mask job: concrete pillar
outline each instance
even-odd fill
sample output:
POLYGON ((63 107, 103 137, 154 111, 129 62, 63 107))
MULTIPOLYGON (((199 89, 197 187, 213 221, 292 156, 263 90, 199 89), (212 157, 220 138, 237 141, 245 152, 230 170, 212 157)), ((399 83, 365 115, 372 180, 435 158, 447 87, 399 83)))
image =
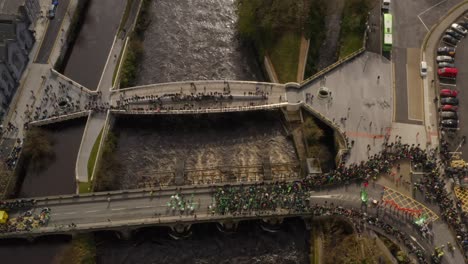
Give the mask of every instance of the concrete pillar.
POLYGON ((119 239, 124 240, 128 240, 132 239, 133 231, 132 229, 125 229, 118 231, 117 234, 119 238, 119 239))
POLYGON ((228 220, 224 221, 220 221, 217 225, 219 231, 220 230, 222 232, 235 232, 237 229, 238 225, 238 221, 228 220))
POLYGON ((311 217, 302 217, 303 220, 305 224, 306 229, 310 231, 311 229, 312 231, 313 225, 313 218, 311 217))
POLYGON ((177 234, 184 234, 190 231, 191 225, 192 224, 188 224, 178 223, 172 226, 171 227, 172 231, 177 234))
POLYGON ((282 218, 276 217, 272 217, 274 218, 266 218, 262 219, 263 222, 270 225, 274 226, 278 226, 278 225, 282 224, 282 223, 284 219, 282 218))

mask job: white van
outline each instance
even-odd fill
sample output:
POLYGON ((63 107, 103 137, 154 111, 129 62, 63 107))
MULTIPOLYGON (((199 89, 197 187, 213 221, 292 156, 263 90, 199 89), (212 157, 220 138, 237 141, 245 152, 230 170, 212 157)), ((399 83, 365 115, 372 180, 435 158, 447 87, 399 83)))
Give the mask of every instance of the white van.
POLYGON ((391 0, 382 0, 382 6, 381 8, 384 13, 388 13, 390 8, 391 0))

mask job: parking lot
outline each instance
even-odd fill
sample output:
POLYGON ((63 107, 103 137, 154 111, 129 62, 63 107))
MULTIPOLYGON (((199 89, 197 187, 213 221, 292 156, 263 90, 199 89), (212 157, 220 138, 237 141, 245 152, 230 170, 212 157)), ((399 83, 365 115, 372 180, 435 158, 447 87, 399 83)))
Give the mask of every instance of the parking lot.
MULTIPOLYGON (((459 130, 452 141, 452 150, 456 150, 458 146, 461 143, 463 135, 468 135, 468 92, 466 89, 468 82, 468 39, 466 38, 460 41, 456 48, 455 65, 458 70, 458 74, 455 89, 459 91, 458 96, 460 102, 458 114, 459 118, 459 130)), ((462 152, 462 156, 464 160, 468 160, 468 144, 462 144, 458 150, 462 152)))
POLYGON ((391 11, 393 16, 394 32, 394 40, 392 54, 392 61, 394 65, 395 107, 394 121, 398 122, 416 124, 422 124, 424 119, 423 98, 423 90, 419 75, 420 47, 425 36, 431 27, 438 22, 443 15, 462 0, 421 0, 417 1, 397 0, 392 2, 391 11))

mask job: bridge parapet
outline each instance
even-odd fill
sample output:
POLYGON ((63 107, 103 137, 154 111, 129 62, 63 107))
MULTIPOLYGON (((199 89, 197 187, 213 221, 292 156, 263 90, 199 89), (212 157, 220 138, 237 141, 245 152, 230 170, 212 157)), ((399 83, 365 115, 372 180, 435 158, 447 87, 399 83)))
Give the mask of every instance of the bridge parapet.
POLYGON ((275 104, 269 104, 249 106, 238 106, 218 108, 197 109, 175 110, 148 109, 136 110, 110 110, 111 113, 116 114, 146 115, 169 114, 171 115, 176 114, 196 114, 217 113, 240 112, 248 111, 271 110, 289 106, 289 103, 277 103, 275 104))
POLYGON ((91 111, 89 110, 84 110, 86 111, 82 111, 74 113, 63 115, 58 116, 30 122, 29 125, 36 126, 42 126, 50 124, 55 123, 61 122, 78 118, 84 117, 89 115, 91 111))

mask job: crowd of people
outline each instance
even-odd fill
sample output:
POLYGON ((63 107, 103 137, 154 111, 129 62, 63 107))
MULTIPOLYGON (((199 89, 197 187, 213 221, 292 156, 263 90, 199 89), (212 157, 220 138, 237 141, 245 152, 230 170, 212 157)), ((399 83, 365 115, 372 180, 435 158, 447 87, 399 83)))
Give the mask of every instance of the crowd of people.
POLYGON ((174 194, 176 195, 172 195, 169 202, 167 202, 167 209, 171 211, 173 214, 178 213, 181 215, 188 214, 193 214, 196 208, 197 208, 197 204, 194 199, 194 195, 192 194, 190 198, 185 197, 183 194, 174 194))
POLYGON ((0 201, 0 210, 15 210, 20 209, 29 208, 33 207, 36 203, 36 200, 34 199, 16 199, 18 200, 6 201, 0 201))
MULTIPOLYGON (((233 101, 234 97, 231 93, 226 91, 224 92, 215 92, 205 93, 203 92, 187 94, 181 93, 163 94, 162 96, 156 95, 148 95, 144 96, 134 95, 126 99, 122 93, 120 100, 117 101, 117 107, 111 107, 111 109, 128 110, 139 110, 148 109, 154 111, 179 110, 193 110, 211 108, 222 108, 224 103, 233 101), (146 106, 137 107, 143 104, 149 104, 146 106)), ((244 100, 257 101, 262 101, 268 99, 268 93, 244 93, 243 98, 244 100)), ((252 101, 249 105, 255 105, 252 101)))
POLYGON ((462 214, 457 208, 456 203, 446 191, 444 179, 440 174, 440 169, 444 162, 436 160, 436 151, 432 150, 427 152, 422 150, 418 145, 401 144, 401 138, 397 137, 394 143, 385 142, 381 152, 374 155, 367 161, 345 167, 344 163, 340 164, 336 170, 307 178, 303 180, 289 183, 285 182, 268 184, 261 184, 250 186, 224 186, 215 193, 215 206, 212 213, 236 215, 240 213, 249 212, 259 213, 281 209, 296 212, 307 212, 311 210, 307 194, 307 192, 333 185, 346 184, 353 182, 364 182, 375 181, 379 174, 389 174, 392 168, 402 159, 409 159, 415 168, 426 172, 422 180, 416 184, 427 197, 432 197, 438 203, 442 217, 449 225, 455 233, 458 243, 463 250, 468 251, 468 234, 466 224, 466 214, 462 214))
POLYGON ((13 218, 8 219, 7 224, 0 224, 0 233, 20 232, 27 231, 31 231, 34 229, 47 225, 49 221, 50 217, 50 212, 51 212, 50 208, 42 208, 39 214, 35 214, 30 210, 25 212, 20 216, 13 218))

